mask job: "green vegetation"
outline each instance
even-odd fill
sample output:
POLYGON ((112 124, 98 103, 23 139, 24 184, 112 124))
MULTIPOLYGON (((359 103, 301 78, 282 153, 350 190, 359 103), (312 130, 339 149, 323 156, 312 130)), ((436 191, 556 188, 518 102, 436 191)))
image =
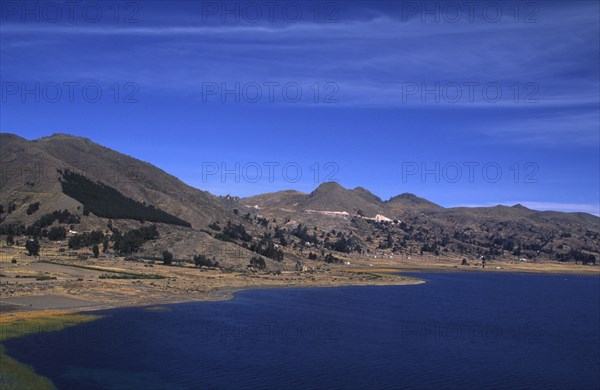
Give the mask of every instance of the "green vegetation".
POLYGON ((191 224, 151 205, 148 206, 133 199, 127 197, 117 190, 99 182, 94 182, 83 176, 70 171, 63 172, 62 187, 64 193, 82 203, 86 210, 100 217, 115 219, 130 219, 143 222, 146 221, 191 227, 191 224))
POLYGON ((280 262, 284 260, 284 252, 276 247, 274 243, 270 241, 270 237, 266 239, 263 239, 263 241, 259 243, 254 243, 249 246, 248 249, 258 254, 280 262))
POLYGON ((27 215, 30 215, 34 213, 39 210, 40 203, 39 202, 35 202, 35 203, 30 204, 27 209, 27 215))
MULTIPOLYGON (((99 316, 93 315, 54 313, 31 313, 5 314, 0 318, 0 342, 34 333, 58 331, 68 327, 98 319, 99 316)), ((53 384, 47 378, 37 375, 32 368, 17 361, 7 356, 4 346, 0 345, 0 382, 2 389, 54 389, 53 384)))
POLYGON ((582 265, 586 265, 590 264, 595 265, 597 260, 595 256, 591 254, 586 254, 579 250, 572 250, 567 253, 563 254, 557 254, 559 261, 564 262, 574 260, 577 265, 580 261, 582 265))
POLYGON ((148 227, 142 227, 138 229, 131 230, 124 234, 124 235, 117 231, 113 234, 112 238, 114 242, 114 249, 117 253, 125 255, 139 251, 142 245, 147 241, 158 239, 160 235, 155 224, 148 227))
POLYGON ((257 256, 255 257, 253 257, 250 261, 250 266, 258 269, 262 270, 266 268, 266 263, 264 259, 264 258, 257 256))
POLYGON ((4 347, 0 345, 0 384, 2 384, 2 389, 10 390, 25 389, 36 389, 45 390, 56 389, 49 379, 36 374, 34 370, 29 366, 22 364, 6 355, 4 347))
POLYGON ((20 236, 25 234, 26 230, 25 225, 21 224, 13 223, 12 224, 8 224, 0 225, 0 235, 5 235, 20 236))
POLYGON ((308 232, 308 228, 302 224, 298 224, 296 228, 291 231, 291 234, 299 238, 301 241, 313 244, 318 244, 319 242, 318 238, 317 237, 315 232, 311 236, 308 232))
POLYGON ((38 240, 37 239, 31 239, 26 242, 25 246, 27 251, 30 256, 39 256, 40 245, 38 240))
POLYGON ((94 230, 94 231, 77 234, 73 236, 69 239, 68 246, 73 249, 78 249, 91 246, 100 244, 104 241, 105 237, 103 232, 99 230, 94 230))
POLYGON ((56 277, 48 276, 39 276, 35 278, 38 281, 54 280, 58 279, 56 277))
POLYGON ((48 232, 47 234, 47 238, 52 241, 61 241, 65 239, 67 234, 67 230, 63 227, 52 227, 48 232))
POLYGON ((218 268, 219 266, 219 262, 215 260, 216 259, 211 260, 206 256, 202 254, 198 254, 193 257, 193 260, 196 267, 200 267, 205 266, 203 267, 218 268))
POLYGON ((71 213, 66 209, 61 211, 56 209, 54 212, 43 215, 37 220, 27 229, 28 231, 32 230, 41 229, 51 226, 56 221, 61 224, 79 224, 80 220, 79 216, 71 213))
POLYGON ((343 263, 343 261, 341 259, 337 258, 333 255, 330 253, 326 255, 324 259, 325 262, 331 264, 339 263, 343 263))
POLYGON ((166 250, 162 252, 163 260, 163 264, 166 265, 171 265, 173 261, 173 254, 167 250, 166 250))
POLYGON ((345 235, 341 234, 336 242, 332 243, 331 244, 327 243, 326 247, 338 252, 346 253, 350 253, 354 251, 358 252, 362 252, 362 248, 357 238, 353 236, 348 238, 345 235))
POLYGON ((99 276, 99 279, 121 279, 125 280, 142 279, 165 279, 165 277, 161 275, 155 274, 142 274, 123 272, 114 272, 111 274, 103 274, 99 276))
POLYGON ((229 220, 227 224, 223 229, 223 233, 215 235, 215 238, 221 239, 225 241, 240 240, 246 242, 250 242, 252 239, 252 235, 248 234, 245 228, 242 224, 233 224, 229 220), (227 238, 225 239, 219 238, 223 236, 227 238))

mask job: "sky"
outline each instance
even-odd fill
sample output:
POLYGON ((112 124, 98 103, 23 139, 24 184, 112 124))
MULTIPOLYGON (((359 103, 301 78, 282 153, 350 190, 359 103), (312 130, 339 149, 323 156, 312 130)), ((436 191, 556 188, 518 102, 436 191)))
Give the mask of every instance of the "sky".
POLYGON ((287 189, 309 192, 324 181, 336 181, 348 188, 364 187, 384 199, 409 191, 446 207, 522 204, 532 208, 600 214, 600 10, 598 1, 458 1, 131 1, 57 2, 0 0, 0 130, 33 139, 59 132, 82 136, 123 153, 150 162, 195 187, 220 195, 246 196, 287 189))

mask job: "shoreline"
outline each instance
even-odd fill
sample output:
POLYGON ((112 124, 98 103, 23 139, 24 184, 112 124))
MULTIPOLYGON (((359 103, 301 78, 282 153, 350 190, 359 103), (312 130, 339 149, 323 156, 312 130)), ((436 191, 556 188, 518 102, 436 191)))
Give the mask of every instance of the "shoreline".
MULTIPOLYGON (((294 285, 266 284, 218 287, 200 296, 171 296, 160 299, 147 299, 142 302, 91 302, 94 304, 60 309, 38 309, 28 310, 31 306, 17 306, 14 310, 7 312, 3 310, 0 320, 0 360, 3 364, 0 374, 1 383, 15 384, 15 388, 29 387, 34 384, 41 388, 54 388, 50 380, 36 373, 33 368, 12 358, 4 346, 4 341, 36 333, 56 331, 73 326, 103 318, 102 311, 135 308, 156 311, 169 311, 168 306, 187 303, 218 302, 233 300, 239 292, 248 291, 274 289, 334 288, 347 287, 408 286, 426 284, 426 280, 405 275, 425 272, 432 273, 467 273, 491 272, 498 273, 577 276, 588 276, 599 277, 600 273, 596 269, 586 272, 577 272, 572 269, 567 272, 563 269, 517 268, 492 268, 460 267, 437 264, 433 266, 391 267, 386 266, 352 269, 345 269, 346 273, 360 275, 368 274, 376 279, 370 281, 351 279, 351 283, 326 284, 310 283, 294 285)), ((46 299, 47 295, 21 297, 27 299, 46 299)), ((5 307, 5 298, 0 298, 0 307, 5 307)), ((73 299, 72 296, 64 295, 64 299, 73 299)))
POLYGON ((105 310, 186 303, 203 302, 214 302, 232 300, 238 292, 245 291, 269 289, 306 288, 329 288, 363 286, 405 286, 427 283, 423 280, 409 275, 415 273, 501 273, 547 275, 559 275, 600 277, 600 267, 584 266, 578 266, 548 263, 538 263, 516 264, 501 263, 489 265, 486 269, 476 266, 458 266, 453 263, 438 263, 424 264, 409 263, 398 265, 380 265, 369 267, 352 267, 336 269, 342 274, 351 275, 348 279, 340 282, 315 283, 303 281, 297 284, 279 284, 275 283, 255 284, 249 284, 237 286, 219 286, 209 291, 188 295, 175 293, 160 297, 147 297, 136 302, 121 301, 111 302, 89 299, 82 300, 80 297, 69 294, 50 294, 54 298, 69 300, 81 300, 80 306, 56 307, 51 306, 36 308, 26 302, 30 300, 48 300, 49 294, 35 295, 27 295, 0 297, 0 307, 4 315, 19 313, 31 313, 47 311, 60 311, 66 313, 81 312, 85 313, 105 310), (375 278, 369 280, 360 280, 351 278, 361 275, 367 275, 375 278), (24 300, 21 304, 13 301, 24 300), (389 278, 386 282, 380 278, 389 278))
MULTIPOLYGON (((6 301, 12 298, 37 299, 44 299, 48 297, 44 295, 33 295, 4 298, 0 298, 0 307, 7 305, 13 306, 14 310, 4 311, 3 316, 17 316, 20 314, 26 314, 49 312, 69 314, 76 314, 81 313, 86 314, 101 311, 125 308, 142 308, 152 306, 168 305, 188 303, 217 302, 229 301, 235 299, 237 293, 245 291, 250 291, 278 289, 332 288, 355 287, 409 286, 423 284, 427 282, 421 279, 394 273, 380 272, 391 278, 389 283, 355 283, 327 284, 285 285, 271 284, 253 285, 230 287, 220 287, 202 296, 174 296, 164 299, 149 299, 144 302, 116 302, 112 303, 102 302, 95 302, 98 304, 64 308, 51 308, 29 309, 29 306, 7 302, 6 301)), ((62 298, 71 299, 71 296, 65 295, 62 298)))

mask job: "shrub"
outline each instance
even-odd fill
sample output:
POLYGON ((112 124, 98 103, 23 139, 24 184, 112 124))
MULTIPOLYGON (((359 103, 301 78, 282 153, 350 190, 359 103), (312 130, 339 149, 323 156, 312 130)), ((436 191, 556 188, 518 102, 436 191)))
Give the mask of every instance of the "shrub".
POLYGON ((214 260, 216 259, 211 260, 206 256, 202 254, 198 254, 193 257, 193 260, 196 267, 203 267, 201 266, 208 267, 219 267, 219 262, 214 260))
POLYGON ((81 233, 75 235, 70 238, 68 244, 69 248, 76 249, 97 245, 104 242, 106 239, 103 232, 99 230, 93 230, 95 231, 81 233))
POLYGON ((265 260, 261 257, 256 256, 258 257, 253 257, 250 261, 250 266, 255 267, 253 268, 261 269, 261 270, 266 268, 266 264, 265 260))
POLYGON ((325 259, 325 262, 330 264, 335 263, 343 263, 343 261, 337 258, 330 253, 331 254, 326 255, 324 261, 325 259))
POLYGON ((162 252, 163 262, 164 265, 171 265, 173 260, 173 254, 167 250, 166 250, 162 252))
POLYGON ((113 233, 114 249, 115 251, 121 254, 130 254, 138 251, 145 242, 159 238, 159 233, 155 224, 149 227, 143 227, 129 231, 123 235, 119 232, 113 233))
POLYGON ((67 234, 66 228, 62 227, 52 227, 48 232, 47 236, 49 240, 54 241, 60 241, 65 239, 67 234))
POLYGON ((242 224, 233 224, 229 220, 225 228, 223 228, 223 234, 233 240, 239 239, 245 242, 251 242, 252 238, 247 232, 245 228, 242 224))
POLYGON ((27 215, 30 215, 34 213, 39 210, 40 203, 38 202, 37 202, 29 205, 26 212, 27 212, 27 215))
POLYGON ((30 256, 39 256, 40 245, 38 240, 36 239, 32 239, 27 241, 25 246, 30 256))

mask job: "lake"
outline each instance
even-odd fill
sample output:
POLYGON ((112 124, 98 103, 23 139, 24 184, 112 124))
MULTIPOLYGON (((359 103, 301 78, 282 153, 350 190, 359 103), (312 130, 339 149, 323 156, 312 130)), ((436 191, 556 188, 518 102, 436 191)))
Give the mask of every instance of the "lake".
POLYGON ((133 308, 102 311, 103 319, 53 333, 39 334, 5 342, 9 355, 34 367, 37 372, 48 377, 61 389, 200 389, 211 388, 228 389, 251 388, 288 389, 335 388, 356 389, 405 388, 517 388, 600 389, 600 278, 587 276, 457 272, 412 274, 427 280, 426 284, 410 286, 258 290, 239 292, 232 301, 167 305, 168 311, 133 308))

